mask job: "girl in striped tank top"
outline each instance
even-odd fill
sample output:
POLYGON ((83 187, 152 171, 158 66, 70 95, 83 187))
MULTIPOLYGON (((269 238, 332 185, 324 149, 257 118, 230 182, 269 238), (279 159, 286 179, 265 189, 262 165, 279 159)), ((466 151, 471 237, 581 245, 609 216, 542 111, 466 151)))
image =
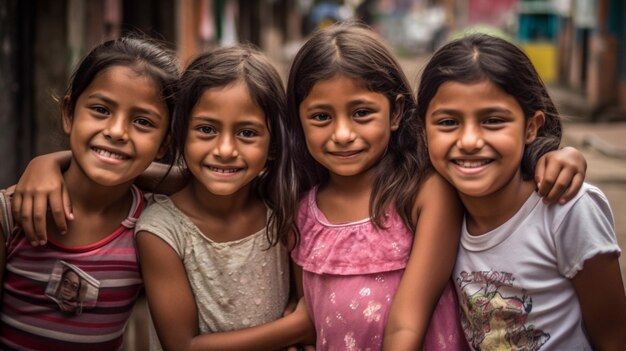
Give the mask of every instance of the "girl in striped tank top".
MULTIPOLYGON (((12 224, 9 198, 2 194, 2 227, 0 231, 5 273, 2 294, 3 303, 0 312, 0 350, 121 350, 123 342, 123 332, 141 288, 142 282, 133 235, 134 224, 144 207, 143 195, 132 183, 152 162, 164 154, 172 110, 171 91, 179 75, 175 55, 159 43, 143 39, 126 37, 100 44, 84 58, 72 76, 69 85, 60 101, 63 130, 68 135, 71 152, 70 164, 63 176, 76 217, 63 233, 49 222, 46 241, 30 241, 21 228, 12 224)), ((12 203, 16 206, 29 205, 25 203, 12 203)))

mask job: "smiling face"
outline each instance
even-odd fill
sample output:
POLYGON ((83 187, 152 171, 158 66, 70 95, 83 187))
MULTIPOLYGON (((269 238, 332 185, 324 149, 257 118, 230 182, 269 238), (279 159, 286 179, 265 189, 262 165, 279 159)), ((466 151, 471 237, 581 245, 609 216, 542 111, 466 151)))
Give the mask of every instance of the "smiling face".
POLYGON ((305 136, 307 148, 312 157, 330 172, 331 177, 351 177, 369 173, 380 160, 384 154, 390 139, 391 133, 398 128, 400 111, 395 111, 394 118, 390 117, 391 111, 389 101, 385 95, 368 90, 366 86, 357 80, 345 76, 340 75, 315 83, 306 97, 299 105, 299 115, 305 136))
POLYGON ((428 106, 426 113, 426 133, 429 155, 435 169, 450 182, 463 196, 482 197, 497 193, 517 182, 522 182, 520 167, 525 145, 533 141, 543 121, 543 114, 539 111, 527 121, 519 104, 514 98, 489 81, 482 81, 477 83, 469 84, 450 82, 442 84, 428 106))
POLYGON ((156 85, 150 78, 140 75, 132 69, 124 66, 112 66, 99 73, 83 93, 78 97, 72 116, 66 109, 63 119, 64 131, 69 134, 72 153, 72 162, 68 170, 69 174, 84 174, 92 181, 101 185, 110 186, 131 182, 148 167, 151 162, 158 156, 169 127, 169 116, 167 108, 156 85))
POLYGON ((267 161, 270 142, 270 135, 264 112, 252 99, 246 84, 240 81, 226 87, 207 89, 201 96, 191 111, 188 133, 186 138, 184 156, 188 168, 197 182, 201 183, 210 193, 223 196, 235 194, 243 188, 247 188, 265 167, 267 161))

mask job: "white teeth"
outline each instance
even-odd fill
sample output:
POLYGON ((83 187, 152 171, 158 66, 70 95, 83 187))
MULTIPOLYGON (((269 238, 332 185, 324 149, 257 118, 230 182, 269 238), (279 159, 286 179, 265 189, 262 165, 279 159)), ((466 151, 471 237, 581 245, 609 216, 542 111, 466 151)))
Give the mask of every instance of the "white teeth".
POLYGON ((237 168, 232 168, 226 169, 213 167, 209 167, 211 171, 217 172, 220 173, 235 173, 239 171, 239 169, 237 168))
POLYGON ((127 159, 127 157, 126 156, 114 153, 112 153, 106 150, 95 148, 93 148, 94 151, 100 155, 105 157, 110 158, 121 160, 127 159))
POLYGON ((458 165, 465 168, 476 168, 482 166, 491 162, 490 160, 455 160, 454 162, 458 165))

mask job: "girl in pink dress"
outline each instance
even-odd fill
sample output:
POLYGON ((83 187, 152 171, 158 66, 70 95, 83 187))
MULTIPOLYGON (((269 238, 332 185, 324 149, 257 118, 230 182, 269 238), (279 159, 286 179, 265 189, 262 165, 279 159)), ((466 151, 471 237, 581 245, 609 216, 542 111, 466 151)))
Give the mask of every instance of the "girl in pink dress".
POLYGON ((444 179, 432 170, 414 112, 415 104, 408 81, 391 53, 372 31, 355 24, 342 24, 317 32, 308 40, 295 57, 288 80, 287 94, 294 144, 291 152, 297 161, 302 198, 298 208, 297 223, 300 236, 292 255, 299 287, 304 296, 317 333, 317 350, 380 350, 384 346, 390 349, 462 350, 467 348, 460 326, 457 304, 449 279, 455 260, 459 238, 462 208, 454 191, 444 179), (413 330, 402 329, 407 318, 416 326, 413 330), (391 321, 385 333, 388 316, 391 321))

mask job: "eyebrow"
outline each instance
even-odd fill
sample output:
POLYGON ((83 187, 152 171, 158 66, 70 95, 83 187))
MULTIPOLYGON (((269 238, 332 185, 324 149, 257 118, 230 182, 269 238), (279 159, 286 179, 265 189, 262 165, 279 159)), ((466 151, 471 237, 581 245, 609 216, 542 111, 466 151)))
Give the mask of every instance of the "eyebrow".
MULTIPOLYGON (((351 107, 354 106, 364 104, 375 104, 376 102, 372 100, 368 99, 360 98, 359 98, 352 100, 348 101, 347 105, 351 107)), ((331 104, 323 103, 318 103, 312 105, 308 107, 305 111, 309 111, 317 109, 332 109, 332 108, 331 104)))
MULTIPOLYGON (((107 104, 111 105, 118 108, 119 104, 114 100, 113 100, 106 96, 98 93, 95 93, 88 96, 89 99, 97 99, 101 100, 107 104)), ((134 107, 132 110, 137 112, 141 114, 147 114, 155 117, 161 119, 164 117, 162 115, 155 110, 147 108, 141 107, 134 107)))
MULTIPOLYGON (((511 110, 505 108, 497 107, 486 107, 488 108, 479 109, 478 112, 480 115, 492 113, 501 113, 509 115, 513 113, 511 110)), ((437 109, 430 114, 434 116, 442 114, 447 115, 452 115, 456 116, 461 114, 460 110, 451 108, 441 108, 437 109)))
MULTIPOLYGON (((197 121, 211 123, 219 125, 223 125, 222 121, 218 118, 206 116, 191 116, 190 120, 195 120, 197 121)), ((268 128, 266 124, 248 120, 240 121, 234 124, 238 127, 243 127, 248 126, 255 127, 261 129, 266 129, 268 128)))

